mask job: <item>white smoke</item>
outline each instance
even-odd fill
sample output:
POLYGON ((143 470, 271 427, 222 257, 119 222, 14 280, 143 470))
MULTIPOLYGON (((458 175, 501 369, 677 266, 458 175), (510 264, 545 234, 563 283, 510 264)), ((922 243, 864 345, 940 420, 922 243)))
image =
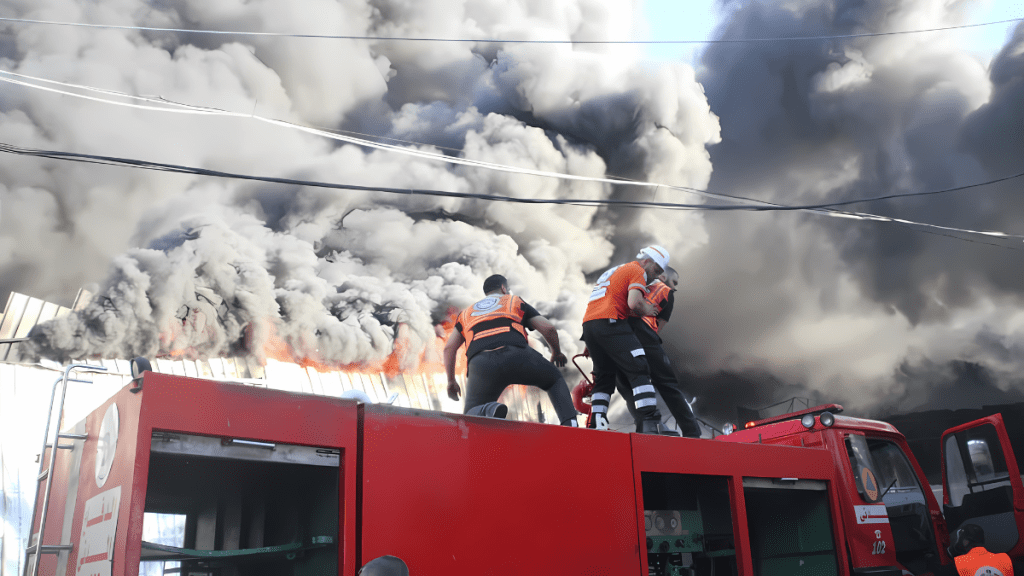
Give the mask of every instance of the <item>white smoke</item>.
MULTIPOLYGON (((84 313, 45 326, 35 334, 36 353, 58 359, 81 356, 264 354, 279 341, 296 357, 338 365, 377 362, 390 353, 400 327, 416 349, 428 347, 450 306, 463 307, 479 297, 481 280, 494 272, 508 276, 514 289, 556 322, 568 353, 576 351, 589 278, 653 240, 668 247, 683 278, 665 344, 706 414, 728 404, 767 404, 789 393, 845 403, 855 411, 907 409, 930 404, 963 404, 955 386, 972 379, 1012 396, 1020 385, 1020 246, 994 247, 881 223, 827 219, 805 214, 696 213, 572 206, 529 206, 483 200, 383 194, 217 180, 4 156, 0 161, 0 287, 65 302, 83 283, 98 282, 98 297, 84 313)), ((4 25, 0 65, 18 73, 388 139, 421 150, 532 170, 630 178, 795 204, 952 187, 1018 173, 1024 149, 1022 26, 991 64, 979 60, 954 32, 710 46, 697 73, 688 65, 647 63, 636 46, 492 43, 484 39, 627 40, 639 6, 609 0, 362 2, 292 2, 20 0, 0 7, 2 17, 180 28, 475 39, 480 42, 426 42, 308 39, 4 25)), ((246 119, 172 115, 110 106, 3 84, 0 88, 0 141, 22 146, 131 157, 244 173, 394 188, 422 188, 529 198, 596 198, 694 202, 682 192, 498 172, 364 148, 246 119)), ((941 0, 730 2, 721 38, 860 34, 955 26, 967 20, 966 4, 941 0)), ((949 226, 1019 232, 1020 182, 972 192, 870 203, 855 208, 949 226)))
MULTIPOLYGON (((377 362, 390 354, 400 325, 416 349, 427 345, 450 306, 463 307, 480 297, 483 278, 504 273, 515 291, 557 323, 566 352, 574 352, 589 287, 586 276, 609 266, 618 247, 635 252, 638 243, 657 240, 681 257, 706 241, 703 218, 691 214, 664 216, 580 206, 528 206, 475 199, 439 198, 248 183, 3 156, 0 160, 3 211, 0 236, 0 287, 62 301, 85 283, 98 283, 97 296, 83 312, 39 327, 29 355, 54 358, 251 355, 257 361, 283 341, 294 358, 339 365, 377 362)), ((641 61, 636 47, 407 42, 235 36, 8 24, 0 58, 4 69, 41 78, 409 142, 414 148, 522 168, 600 177, 611 175, 703 187, 712 173, 707 145, 718 141, 718 123, 691 68, 681 64, 650 65, 641 61)), ((666 197, 668 193, 458 166, 345 144, 239 117, 190 116, 124 108, 4 84, 0 140, 20 146, 127 157, 244 173, 394 188, 422 188, 529 198, 666 197)), ((504 2, 314 2, 299 7, 285 0, 239 4, 225 0, 177 2, 36 0, 5 3, 3 17, 139 26, 353 35, 468 38, 629 39, 636 5, 592 0, 504 2)))

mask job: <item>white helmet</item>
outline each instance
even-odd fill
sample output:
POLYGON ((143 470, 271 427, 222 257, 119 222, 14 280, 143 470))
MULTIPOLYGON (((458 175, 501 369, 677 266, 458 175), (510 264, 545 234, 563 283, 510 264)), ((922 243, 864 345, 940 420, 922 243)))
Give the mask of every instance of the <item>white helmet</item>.
POLYGON ((644 248, 637 254, 636 258, 639 259, 649 258, 657 264, 664 270, 668 268, 669 262, 669 253, 664 247, 656 245, 652 245, 644 248))

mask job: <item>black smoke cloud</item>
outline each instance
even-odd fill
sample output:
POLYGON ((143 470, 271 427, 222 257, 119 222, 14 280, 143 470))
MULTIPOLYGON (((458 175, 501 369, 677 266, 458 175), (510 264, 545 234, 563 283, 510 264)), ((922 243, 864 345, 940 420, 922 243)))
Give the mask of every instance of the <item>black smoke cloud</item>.
MULTIPOLYGON (((893 413, 942 403, 940 398, 1014 398, 1021 364, 999 350, 1019 347, 1022 255, 1019 242, 974 243, 907 227, 802 214, 717 214, 706 219, 707 241, 684 263, 675 319, 665 339, 674 341, 676 363, 694 395, 722 394, 721 389, 737 390, 736 404, 758 407, 792 395, 841 402, 858 413, 893 413), (781 386, 763 378, 757 395, 747 390, 758 374, 770 374, 781 386)), ((710 147, 714 168, 709 187, 712 191, 790 204, 854 199, 892 193, 941 189, 1013 175, 1022 171, 1022 33, 1020 28, 987 69, 947 32, 809 41, 711 45, 703 54, 700 78, 713 112, 721 118, 722 142, 710 147)), ((729 17, 719 32, 721 38, 841 35, 953 26, 966 21, 961 6, 923 0, 893 2, 723 2, 729 17)), ((955 227, 1020 233, 1021 179, 967 193, 857 204, 852 209, 955 227)), ((732 419, 726 408, 718 416, 732 419)))

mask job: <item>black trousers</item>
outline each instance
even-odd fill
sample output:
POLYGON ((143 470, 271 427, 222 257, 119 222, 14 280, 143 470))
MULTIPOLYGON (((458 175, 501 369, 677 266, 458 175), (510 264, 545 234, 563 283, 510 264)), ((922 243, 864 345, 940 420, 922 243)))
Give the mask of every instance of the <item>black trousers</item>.
POLYGON ((535 386, 547 392, 561 424, 571 419, 575 420, 577 414, 564 378, 557 367, 532 348, 507 345, 499 349, 482 351, 474 355, 469 362, 467 377, 468 381, 464 405, 464 413, 477 406, 496 401, 507 386, 513 384, 522 384, 535 386))
POLYGON ((655 390, 652 384, 644 349, 626 320, 602 320, 589 321, 583 324, 583 337, 594 365, 594 387, 592 397, 593 424, 601 427, 601 418, 606 424, 608 405, 615 389, 617 373, 623 374, 630 386, 630 395, 627 402, 640 420, 661 421, 661 415, 657 408, 655 390))
MULTIPOLYGON (((684 437, 701 437, 701 429, 683 393, 662 345, 660 336, 641 321, 631 321, 630 324, 644 349, 653 386, 662 397, 681 430, 684 437)), ((617 390, 627 401, 627 405, 639 431, 642 425, 643 418, 633 407, 631 400, 632 390, 621 374, 617 378, 617 390)))

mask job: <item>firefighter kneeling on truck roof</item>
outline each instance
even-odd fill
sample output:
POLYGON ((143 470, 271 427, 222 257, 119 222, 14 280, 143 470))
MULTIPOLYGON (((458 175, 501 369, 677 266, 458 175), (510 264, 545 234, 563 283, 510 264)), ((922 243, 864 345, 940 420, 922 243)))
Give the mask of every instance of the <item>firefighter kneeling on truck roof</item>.
POLYGON ((1009 556, 1004 553, 991 553, 984 546, 985 537, 983 529, 975 524, 966 524, 957 530, 953 543, 950 547, 949 552, 954 558, 959 576, 1014 576, 1013 567, 1009 556))
MULTIPOLYGON (((560 423, 565 426, 577 426, 576 413, 564 378, 557 367, 565 366, 567 359, 561 352, 556 328, 533 307, 511 294, 506 278, 500 275, 493 275, 484 280, 483 289, 486 297, 461 312, 443 351, 443 357, 448 379, 448 396, 457 401, 462 390, 455 378, 455 365, 458 349, 467 342, 467 387, 464 410, 467 414, 479 407, 495 404, 503 390, 510 384, 524 384, 536 386, 547 392, 560 423), (550 363, 528 345, 526 328, 540 332, 551 351, 550 363)), ((498 412, 481 414, 504 418, 507 408, 497 404, 498 412)))

